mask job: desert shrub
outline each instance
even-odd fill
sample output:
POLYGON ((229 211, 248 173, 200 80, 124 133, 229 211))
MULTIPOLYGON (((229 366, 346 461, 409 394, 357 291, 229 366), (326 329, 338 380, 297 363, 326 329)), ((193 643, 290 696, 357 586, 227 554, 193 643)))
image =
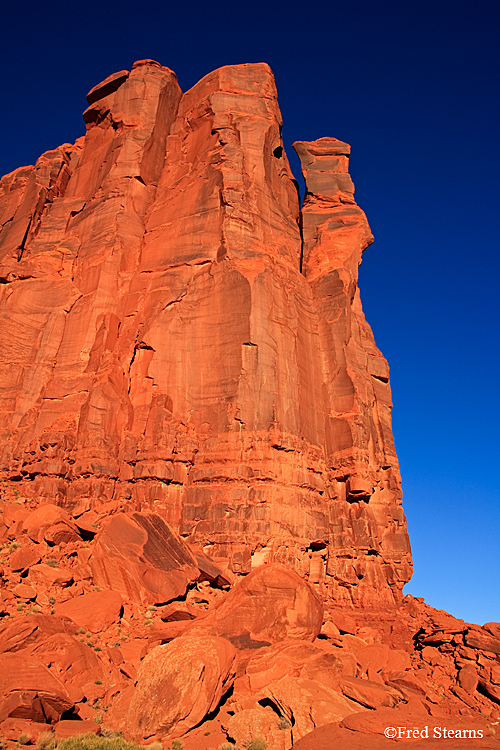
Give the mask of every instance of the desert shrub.
POLYGON ((46 564, 51 567, 54 568, 58 567, 58 563, 57 559, 54 558, 50 558, 46 560, 46 564))
POLYGON ((291 722, 285 717, 281 717, 279 720, 278 724, 278 728, 281 730, 287 730, 291 728, 291 722))
POLYGON ((144 750, 143 747, 132 742, 127 742, 121 737, 119 733, 113 733, 112 730, 107 729, 105 733, 109 736, 101 736, 91 733, 68 738, 60 740, 56 750, 144 750), (114 734, 114 736, 109 735, 114 734))
POLYGON ((31 736, 27 734, 23 733, 18 737, 17 743, 20 745, 27 745, 31 743, 31 736))
POLYGON ((219 750, 235 750, 235 746, 233 743, 227 742, 221 744, 219 750))
POLYGON ((182 744, 181 740, 178 739, 174 739, 172 742, 172 750, 182 750, 183 745, 182 744))
POLYGON ((45 731, 40 734, 37 741, 37 746, 38 750, 55 750, 57 743, 54 732, 50 731, 45 731))
POLYGON ((260 736, 251 740, 246 746, 248 750, 266 750, 268 744, 264 737, 260 736))

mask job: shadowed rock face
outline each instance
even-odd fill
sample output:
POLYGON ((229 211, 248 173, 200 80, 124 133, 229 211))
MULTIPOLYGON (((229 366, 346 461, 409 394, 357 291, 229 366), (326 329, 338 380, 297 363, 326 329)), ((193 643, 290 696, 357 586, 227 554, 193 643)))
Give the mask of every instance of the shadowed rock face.
POLYGON ((363 212, 356 205, 348 169, 349 146, 332 138, 296 144, 308 188, 302 211, 281 138, 281 119, 272 72, 266 64, 227 66, 211 73, 183 95, 172 71, 148 59, 110 77, 89 92, 85 137, 42 155, 34 167, 22 167, 0 181, 0 388, 2 477, 17 480, 22 493, 68 509, 97 508, 112 501, 114 511, 157 511, 175 531, 239 574, 268 561, 290 564, 324 596, 342 604, 394 606, 411 573, 409 547, 390 423, 391 400, 387 366, 365 321, 356 284, 362 252, 373 239, 363 212))

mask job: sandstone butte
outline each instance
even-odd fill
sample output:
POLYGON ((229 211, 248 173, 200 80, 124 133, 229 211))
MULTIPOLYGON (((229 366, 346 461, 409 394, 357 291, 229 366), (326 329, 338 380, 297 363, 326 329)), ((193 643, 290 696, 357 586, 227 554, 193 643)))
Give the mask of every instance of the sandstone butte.
POLYGON ((432 728, 448 728, 447 747, 500 747, 495 737, 500 717, 500 623, 468 624, 401 592, 413 572, 390 419, 391 401, 388 368, 362 312, 357 280, 361 255, 373 239, 348 171, 349 145, 330 137, 295 144, 307 187, 303 207, 283 146, 274 76, 266 64, 229 65, 211 73, 183 94, 172 71, 149 59, 108 77, 89 92, 85 136, 42 155, 34 166, 22 167, 0 180, 0 457, 0 734, 11 749, 22 734, 33 745, 53 730, 56 739, 90 731, 122 734, 140 743, 182 741, 185 750, 217 750, 224 741, 241 748, 262 737, 270 750, 387 747, 384 727, 430 728, 430 739, 403 736, 399 744, 425 748, 442 747, 432 728))

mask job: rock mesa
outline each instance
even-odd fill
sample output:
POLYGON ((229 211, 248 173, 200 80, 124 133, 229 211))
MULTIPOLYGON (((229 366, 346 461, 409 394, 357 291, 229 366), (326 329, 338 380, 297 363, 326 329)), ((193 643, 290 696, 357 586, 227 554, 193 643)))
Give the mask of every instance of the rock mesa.
POLYGON ((272 73, 266 64, 231 65, 210 73, 183 95, 172 70, 146 59, 106 79, 89 93, 85 137, 42 155, 35 165, 7 174, 0 183, 0 311, 1 473, 24 495, 72 512, 83 505, 88 512, 109 503, 121 511, 155 511, 175 531, 239 576, 268 561, 291 565, 324 596, 345 604, 394 606, 411 574, 409 544, 401 502, 400 480, 390 424, 391 401, 388 369, 362 313, 356 276, 362 252, 373 239, 364 214, 355 203, 348 169, 349 145, 332 138, 295 144, 307 186, 303 209, 281 139, 281 117, 272 73))

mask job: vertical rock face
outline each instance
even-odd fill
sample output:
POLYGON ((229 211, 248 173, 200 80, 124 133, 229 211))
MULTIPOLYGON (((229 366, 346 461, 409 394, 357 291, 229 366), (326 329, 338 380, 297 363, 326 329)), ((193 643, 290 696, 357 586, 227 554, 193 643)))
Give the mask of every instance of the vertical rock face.
POLYGON ((332 138, 295 144, 308 187, 302 211, 281 138, 281 119, 273 76, 267 64, 227 66, 211 73, 183 95, 171 70, 148 59, 108 78, 88 94, 87 136, 43 155, 33 167, 20 168, 0 181, 0 385, 2 477, 17 481, 24 492, 72 510, 114 501, 114 508, 125 512, 154 510, 188 541, 198 543, 212 558, 225 558, 233 572, 245 573, 265 562, 291 563, 325 597, 359 606, 394 605, 411 573, 409 547, 390 423, 391 401, 387 367, 362 312, 356 278, 362 252, 372 239, 365 216, 355 203, 348 168, 349 146, 332 138))

